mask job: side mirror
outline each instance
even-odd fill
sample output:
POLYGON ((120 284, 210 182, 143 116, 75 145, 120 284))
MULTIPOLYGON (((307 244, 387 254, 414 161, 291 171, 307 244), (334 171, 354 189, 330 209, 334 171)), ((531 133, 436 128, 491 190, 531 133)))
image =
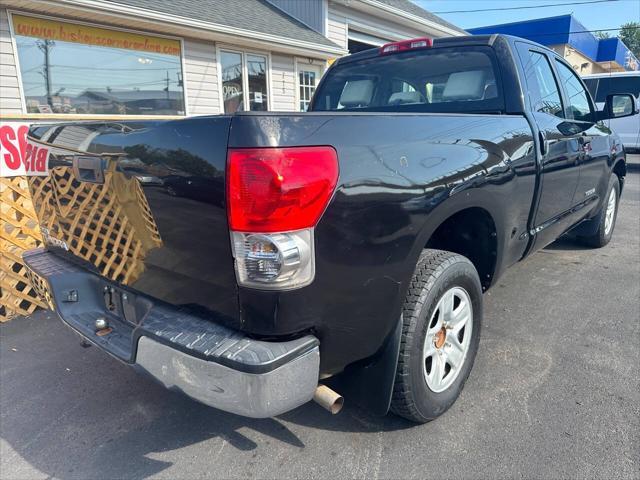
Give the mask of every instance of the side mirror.
POLYGON ((623 94, 611 94, 606 97, 606 101, 603 110, 598 112, 598 120, 602 120, 632 116, 638 113, 635 97, 631 94, 623 94))

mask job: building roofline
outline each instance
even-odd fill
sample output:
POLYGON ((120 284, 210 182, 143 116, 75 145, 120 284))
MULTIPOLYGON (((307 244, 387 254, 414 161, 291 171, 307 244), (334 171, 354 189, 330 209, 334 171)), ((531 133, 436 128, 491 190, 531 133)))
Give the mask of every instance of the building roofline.
POLYGON ((330 41, 335 47, 328 45, 301 40, 218 24, 141 8, 102 0, 46 0, 46 3, 60 5, 72 9, 105 11, 112 15, 129 17, 134 16, 147 21, 172 24, 182 27, 188 27, 209 32, 255 40, 263 41, 273 45, 284 46, 295 50, 299 49, 301 54, 305 52, 319 54, 324 57, 340 56, 346 54, 346 50, 330 41))

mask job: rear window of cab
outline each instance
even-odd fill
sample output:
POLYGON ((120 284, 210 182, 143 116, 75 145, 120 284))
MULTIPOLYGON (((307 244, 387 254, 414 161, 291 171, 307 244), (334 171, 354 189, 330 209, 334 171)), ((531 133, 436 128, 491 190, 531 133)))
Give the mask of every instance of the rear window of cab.
POLYGON ((314 96, 313 111, 402 111, 450 113, 455 112, 501 112, 505 109, 502 88, 493 50, 489 47, 457 47, 453 48, 434 48, 382 55, 340 64, 332 68, 314 96))

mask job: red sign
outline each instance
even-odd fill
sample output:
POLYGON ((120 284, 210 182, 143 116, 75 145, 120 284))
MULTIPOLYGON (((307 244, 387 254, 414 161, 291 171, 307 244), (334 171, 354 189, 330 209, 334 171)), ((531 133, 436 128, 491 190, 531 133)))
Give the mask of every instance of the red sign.
POLYGON ((27 133, 29 129, 29 124, 21 122, 0 122, 0 177, 25 176, 46 176, 48 173, 48 164, 50 149, 45 146, 31 142, 27 138, 27 133))

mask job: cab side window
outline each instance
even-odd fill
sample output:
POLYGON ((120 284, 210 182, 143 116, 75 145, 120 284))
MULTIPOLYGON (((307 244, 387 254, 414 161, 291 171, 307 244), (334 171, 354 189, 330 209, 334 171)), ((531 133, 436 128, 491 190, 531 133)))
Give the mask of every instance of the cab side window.
POLYGON ((533 110, 564 118, 564 111, 558 86, 555 80, 551 66, 546 56, 538 52, 532 51, 528 51, 524 64, 524 69, 527 79, 528 91, 533 110))
POLYGON ((574 71, 563 63, 556 60, 557 69, 561 80, 565 87, 568 96, 569 108, 574 120, 589 122, 593 121, 593 115, 587 93, 574 71))

